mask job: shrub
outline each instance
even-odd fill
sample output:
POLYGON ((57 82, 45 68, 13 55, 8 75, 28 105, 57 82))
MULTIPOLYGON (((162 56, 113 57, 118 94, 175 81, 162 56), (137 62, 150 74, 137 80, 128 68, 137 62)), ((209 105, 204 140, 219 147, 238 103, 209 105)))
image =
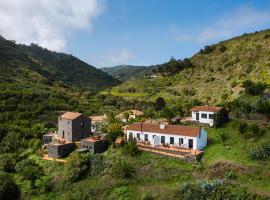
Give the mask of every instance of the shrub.
POLYGON ((131 156, 136 156, 139 152, 139 148, 138 150, 136 139, 132 137, 128 139, 130 140, 124 145, 123 149, 123 153, 124 153, 131 156))
POLYGON ((73 152, 69 157, 69 159, 65 166, 64 170, 64 174, 66 181, 73 182, 79 180, 83 177, 87 176, 94 176, 99 174, 106 170, 106 164, 102 155, 97 155, 99 154, 94 155, 90 153, 83 153, 73 152))
POLYGON ((224 131, 221 132, 220 131, 218 135, 222 142, 225 143, 230 137, 228 132, 224 131))
POLYGON ((238 129, 241 134, 243 134, 247 131, 248 125, 246 122, 242 122, 239 124, 239 128, 238 129))
POLYGON ((32 189, 35 185, 36 180, 40 178, 42 174, 42 169, 33 161, 29 159, 25 159, 16 164, 15 168, 16 172, 17 172, 25 179, 30 181, 31 183, 31 185, 32 189))
POLYGON ((229 171, 225 173, 224 177, 227 179, 232 179, 230 180, 236 179, 237 176, 236 175, 233 171, 229 171))
POLYGON ((0 170, 2 170, 9 173, 14 171, 15 170, 16 160, 17 162, 16 156, 17 158, 16 154, 12 154, 8 153, 10 154, 4 154, 0 156, 0 170))
POLYGON ((251 95, 261 95, 267 87, 267 84, 260 82, 255 83, 250 80, 247 80, 243 82, 243 86, 245 89, 246 93, 247 93, 251 95))
POLYGON ((260 132, 260 127, 256 124, 251 124, 250 129, 252 132, 254 136, 258 136, 260 132))
POLYGON ((128 162, 125 160, 120 159, 114 163, 113 164, 111 168, 111 172, 112 176, 120 178, 129 178, 133 177, 135 173, 135 169, 132 164, 128 162))
POLYGON ((257 147, 250 150, 249 154, 249 158, 253 160, 266 160, 270 158, 270 145, 268 142, 267 144, 263 144, 257 147))
POLYGON ((20 195, 20 191, 18 186, 17 186, 15 182, 9 174, 2 172, 0 172, 0 199, 3 200, 15 200, 19 199, 20 195))
POLYGON ((235 185, 226 183, 219 179, 215 179, 217 180, 209 181, 202 181, 198 184, 194 184, 188 183, 184 184, 180 189, 180 192, 176 194, 179 198, 177 199, 186 200, 192 200, 196 199, 197 200, 228 199, 255 199, 259 198, 258 196, 250 194, 246 189, 238 185, 235 185))

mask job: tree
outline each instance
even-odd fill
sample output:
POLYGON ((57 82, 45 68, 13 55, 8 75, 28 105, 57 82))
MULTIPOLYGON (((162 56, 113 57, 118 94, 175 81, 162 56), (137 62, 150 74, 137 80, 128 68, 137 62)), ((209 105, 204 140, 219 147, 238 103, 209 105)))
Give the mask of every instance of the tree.
POLYGON ((245 92, 251 95, 261 95, 268 86, 267 84, 260 82, 255 83, 250 80, 247 80, 243 82, 243 87, 245 88, 245 92))
POLYGON ((20 195, 20 191, 18 186, 17 186, 15 182, 12 178, 8 173, 2 172, 0 170, 0 199, 5 200, 15 200, 19 199, 20 195))
POLYGON ((106 135, 106 139, 107 137, 109 141, 112 145, 113 143, 113 148, 115 145, 115 141, 118 136, 122 135, 122 131, 121 126, 120 124, 111 124, 113 125, 109 125, 108 131, 106 135))
POLYGON ((25 159, 16 164, 15 168, 16 172, 17 172, 25 179, 30 181, 32 189, 33 188, 35 187, 35 181, 41 177, 42 173, 41 169, 39 167, 35 162, 29 159, 25 159))
POLYGON ((106 120, 109 125, 114 124, 120 123, 119 122, 119 118, 118 120, 116 112, 112 111, 110 111, 107 115, 106 120))
POLYGON ((172 109, 171 109, 167 107, 166 107, 161 111, 161 115, 160 113, 161 117, 162 117, 167 119, 169 124, 170 124, 172 119, 175 115, 172 109))
POLYGON ((120 178, 128 178, 133 177, 135 173, 135 169, 132 164, 123 159, 119 159, 119 160, 114 162, 111 168, 111 172, 112 176, 120 178))
POLYGON ((158 97, 156 100, 155 105, 155 110, 158 111, 159 111, 166 107, 166 105, 165 101, 162 97, 158 97))
POLYGON ((242 114, 245 115, 246 120, 250 119, 249 118, 249 114, 254 110, 254 108, 249 102, 245 101, 237 101, 237 105, 238 105, 242 114))

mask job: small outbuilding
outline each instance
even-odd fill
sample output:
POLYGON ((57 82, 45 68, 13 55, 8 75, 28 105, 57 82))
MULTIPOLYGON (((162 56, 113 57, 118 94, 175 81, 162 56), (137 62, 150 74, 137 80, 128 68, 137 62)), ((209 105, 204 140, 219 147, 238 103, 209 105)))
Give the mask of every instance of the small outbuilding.
POLYGON ((48 152, 48 157, 53 158, 63 158, 68 156, 76 147, 75 143, 68 143, 64 144, 48 144, 47 148, 48 152))
POLYGON ((98 153, 102 153, 106 151, 108 147, 109 144, 107 140, 103 139, 95 138, 94 137, 90 138, 82 139, 80 143, 81 144, 81 148, 84 149, 88 149, 88 151, 94 154, 98 153))
POLYGON ((223 107, 205 106, 196 106, 191 109, 192 111, 192 121, 198 122, 204 124, 208 124, 211 126, 213 126, 215 122, 215 120, 219 120, 219 123, 222 123, 228 121, 228 114, 227 110, 223 107), (215 115, 217 115, 216 119, 215 116, 215 115))

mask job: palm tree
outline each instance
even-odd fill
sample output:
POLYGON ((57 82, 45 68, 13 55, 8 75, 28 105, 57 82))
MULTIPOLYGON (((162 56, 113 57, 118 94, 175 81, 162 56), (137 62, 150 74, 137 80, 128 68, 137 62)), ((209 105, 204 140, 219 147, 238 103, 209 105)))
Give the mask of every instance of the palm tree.
POLYGON ((118 120, 116 112, 112 111, 110 111, 107 115, 106 120, 109 125, 118 124, 119 122, 119 118, 118 120))

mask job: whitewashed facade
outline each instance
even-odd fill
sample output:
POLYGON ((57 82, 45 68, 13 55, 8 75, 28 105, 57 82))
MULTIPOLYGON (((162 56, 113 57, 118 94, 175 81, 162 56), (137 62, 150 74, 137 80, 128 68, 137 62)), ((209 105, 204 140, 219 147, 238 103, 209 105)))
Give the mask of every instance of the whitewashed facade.
POLYGON ((194 121, 205 124, 210 124, 208 125, 213 126, 214 124, 214 116, 216 113, 220 113, 219 114, 222 119, 221 119, 223 122, 227 120, 228 118, 227 112, 223 107, 205 106, 196 106, 191 109, 192 111, 192 121, 194 121))
POLYGON ((192 111, 192 121, 196 121, 200 123, 209 124, 211 126, 213 126, 214 122, 214 113, 216 112, 202 111, 192 111))
MULTIPOLYGON (((128 140, 131 137, 135 138, 139 142, 149 142, 151 145, 156 146, 164 144, 171 146, 183 148, 188 149, 200 150, 207 146, 207 133, 203 128, 197 129, 199 130, 197 135, 195 136, 187 136, 190 134, 180 133, 176 134, 166 133, 166 126, 164 125, 156 125, 161 127, 159 129, 163 131, 156 130, 155 132, 151 132, 136 130, 132 130, 132 127, 127 129, 127 136, 128 140)), ((171 126, 173 125, 169 125, 167 126, 171 126)))

